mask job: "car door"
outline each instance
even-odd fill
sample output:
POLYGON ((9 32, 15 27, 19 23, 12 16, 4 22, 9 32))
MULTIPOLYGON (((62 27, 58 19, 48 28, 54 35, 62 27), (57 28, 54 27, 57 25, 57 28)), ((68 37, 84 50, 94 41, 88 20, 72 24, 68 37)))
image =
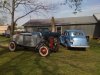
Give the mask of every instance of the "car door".
POLYGON ((23 41, 23 45, 26 46, 31 46, 31 39, 32 35, 24 35, 23 41))
POLYGON ((60 43, 63 44, 64 44, 64 34, 63 34, 59 37, 60 39, 60 43))
POLYGON ((67 46, 70 38, 70 35, 68 31, 67 30, 64 34, 64 45, 67 46))
POLYGON ((18 34, 18 36, 17 34, 15 40, 18 45, 23 45, 23 35, 22 34, 18 34))
POLYGON ((68 33, 65 31, 60 37, 60 42, 65 45, 66 41, 66 40, 68 37, 68 33))

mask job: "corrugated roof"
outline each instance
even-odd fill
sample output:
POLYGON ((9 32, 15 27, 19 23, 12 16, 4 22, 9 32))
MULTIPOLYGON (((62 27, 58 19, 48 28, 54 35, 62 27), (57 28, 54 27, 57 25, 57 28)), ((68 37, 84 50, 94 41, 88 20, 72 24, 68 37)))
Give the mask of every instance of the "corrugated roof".
POLYGON ((58 23, 62 23, 73 24, 86 24, 93 23, 97 23, 96 19, 92 16, 88 16, 84 17, 76 17, 66 18, 58 19, 58 23))
MULTIPOLYGON (((97 23, 96 19, 92 16, 86 16, 82 17, 77 17, 63 18, 55 18, 55 21, 56 25, 64 25, 77 24, 86 24, 97 23)), ((49 19, 33 19, 35 20, 31 20, 24 24, 23 26, 46 26, 44 25, 49 26, 51 25, 51 20, 49 19)))
POLYGON ((35 20, 31 20, 25 23, 23 26, 34 26, 32 25, 36 26, 34 25, 38 26, 45 25, 47 26, 48 24, 48 27, 51 23, 50 19, 33 19, 35 20))

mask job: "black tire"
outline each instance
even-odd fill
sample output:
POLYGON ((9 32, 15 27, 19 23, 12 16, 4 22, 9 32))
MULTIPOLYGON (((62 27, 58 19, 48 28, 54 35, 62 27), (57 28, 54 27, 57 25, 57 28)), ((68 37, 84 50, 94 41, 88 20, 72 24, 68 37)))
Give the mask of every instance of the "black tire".
POLYGON ((50 52, 47 46, 41 46, 39 49, 39 54, 44 57, 48 56, 50 52))
POLYGON ((10 42, 9 46, 9 50, 13 52, 14 51, 16 50, 17 46, 15 42, 10 42))

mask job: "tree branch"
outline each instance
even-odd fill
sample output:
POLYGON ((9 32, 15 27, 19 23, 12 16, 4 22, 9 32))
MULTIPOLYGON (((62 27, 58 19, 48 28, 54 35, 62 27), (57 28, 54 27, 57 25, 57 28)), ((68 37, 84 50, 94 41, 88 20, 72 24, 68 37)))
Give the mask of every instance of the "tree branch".
POLYGON ((4 6, 4 8, 8 10, 10 14, 12 14, 11 10, 8 8, 4 6))
POLYGON ((65 0, 66 2, 64 3, 69 5, 69 7, 74 8, 74 11, 80 11, 81 9, 80 5, 81 7, 81 2, 84 0, 65 0))
POLYGON ((37 8, 33 10, 32 10, 24 15, 20 17, 18 17, 15 21, 15 23, 20 19, 24 17, 33 12, 37 10, 37 8))
POLYGON ((35 8, 31 8, 30 6, 30 11, 23 15, 24 16, 18 17, 15 21, 15 23, 20 19, 24 17, 33 12, 39 12, 39 10, 43 10, 42 9, 46 11, 46 10, 50 9, 46 6, 39 5, 35 6, 35 8))
POLYGON ((15 6, 16 4, 15 8, 17 8, 23 0, 20 0, 17 4, 17 0, 16 0, 15 4, 16 2, 15 6))

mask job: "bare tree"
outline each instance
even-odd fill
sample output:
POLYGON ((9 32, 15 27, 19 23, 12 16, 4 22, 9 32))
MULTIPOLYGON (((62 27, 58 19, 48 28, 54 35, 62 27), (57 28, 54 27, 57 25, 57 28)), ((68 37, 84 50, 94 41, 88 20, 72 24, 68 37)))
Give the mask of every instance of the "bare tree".
POLYGON ((4 25, 5 23, 6 21, 7 23, 7 16, 5 12, 6 11, 0 10, 0 25, 4 25))
POLYGON ((8 11, 11 16, 11 37, 14 33, 14 28, 17 21, 22 18, 28 15, 33 12, 39 12, 45 10, 43 11, 47 11, 51 9, 49 5, 45 5, 47 4, 42 2, 44 1, 38 0, 1 0, 0 3, 0 7, 3 7, 3 9, 8 11), (15 15, 19 10, 22 11, 24 11, 24 13, 20 16, 16 18, 15 19, 15 15))
POLYGON ((7 22, 7 16, 1 16, 0 19, 0 23, 1 25, 5 25, 5 22, 7 22))
MULTIPOLYGON (((47 11, 52 9, 52 5, 46 5, 47 3, 43 1, 47 1, 45 0, 0 0, 0 7, 3 7, 3 9, 8 11, 11 16, 11 37, 14 33, 14 28, 18 20, 30 14, 30 13, 44 11, 42 10, 47 11), (23 15, 19 16, 20 17, 15 18, 15 14, 19 11, 24 11, 23 15)), ((64 5, 68 4, 71 8, 74 7, 76 8, 74 8, 76 13, 77 10, 78 11, 80 11, 80 7, 82 0, 63 0, 65 1, 63 5, 64 5)))
POLYGON ((76 14, 77 12, 81 12, 81 8, 82 2, 84 0, 64 0, 66 1, 62 4, 64 5, 68 5, 69 7, 74 9, 74 12, 72 13, 76 14))

